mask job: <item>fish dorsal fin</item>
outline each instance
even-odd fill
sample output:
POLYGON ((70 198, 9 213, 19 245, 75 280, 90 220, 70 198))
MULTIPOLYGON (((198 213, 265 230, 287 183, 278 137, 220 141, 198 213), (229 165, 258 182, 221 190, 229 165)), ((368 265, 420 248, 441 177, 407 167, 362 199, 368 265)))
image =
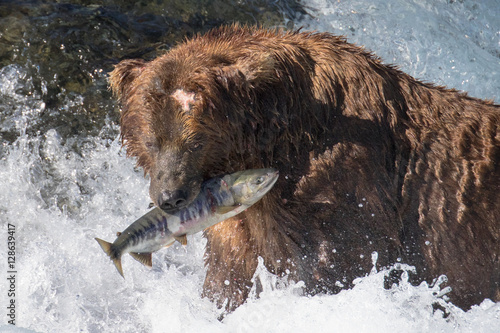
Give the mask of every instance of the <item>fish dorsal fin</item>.
POLYGON ((140 253, 130 252, 130 254, 133 258, 141 263, 146 266, 151 268, 152 266, 152 254, 150 253, 140 253))
POLYGON ((238 205, 234 205, 232 206, 220 206, 216 207, 216 213, 222 215, 232 211, 238 207, 240 206, 238 205))
POLYGON ((173 237, 183 245, 187 245, 187 238, 186 234, 182 235, 173 237))

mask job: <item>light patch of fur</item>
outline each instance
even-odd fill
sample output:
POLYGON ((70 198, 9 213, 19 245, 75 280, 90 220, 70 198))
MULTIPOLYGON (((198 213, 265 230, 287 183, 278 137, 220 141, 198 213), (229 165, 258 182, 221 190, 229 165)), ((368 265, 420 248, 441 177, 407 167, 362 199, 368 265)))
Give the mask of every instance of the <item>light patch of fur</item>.
POLYGON ((195 102, 195 94, 191 92, 188 92, 182 89, 177 89, 172 95, 172 96, 181 106, 184 112, 190 112, 192 106, 195 102))

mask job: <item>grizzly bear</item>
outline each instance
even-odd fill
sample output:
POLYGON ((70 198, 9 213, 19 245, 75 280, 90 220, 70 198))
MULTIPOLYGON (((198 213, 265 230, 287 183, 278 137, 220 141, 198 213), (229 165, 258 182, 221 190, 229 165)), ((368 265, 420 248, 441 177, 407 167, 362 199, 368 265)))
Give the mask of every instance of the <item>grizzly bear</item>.
POLYGON ((251 280, 261 256, 268 271, 295 281, 303 281, 307 293, 333 293, 352 286, 353 279, 367 274, 373 266, 373 256, 376 251, 378 268, 401 262, 416 266, 418 280, 428 282, 445 273, 452 290, 448 295, 453 303, 465 309, 487 298, 500 302, 500 106, 457 91, 419 81, 391 66, 383 64, 376 56, 329 33, 289 32, 233 25, 219 28, 184 42, 152 61, 126 60, 120 62, 110 74, 111 87, 121 103, 121 135, 128 154, 137 158, 137 163, 150 177, 150 196, 155 205, 167 211, 189 204, 198 193, 202 182, 213 176, 245 169, 274 167, 280 171, 280 178, 269 194, 248 210, 205 231, 207 242, 205 259, 207 271, 203 294, 231 311, 244 302, 252 286, 251 280))

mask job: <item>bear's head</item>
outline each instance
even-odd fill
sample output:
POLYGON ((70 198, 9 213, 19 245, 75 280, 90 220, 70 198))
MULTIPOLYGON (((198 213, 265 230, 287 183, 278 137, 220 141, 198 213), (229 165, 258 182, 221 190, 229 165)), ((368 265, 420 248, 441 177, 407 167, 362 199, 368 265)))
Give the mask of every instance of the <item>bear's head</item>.
POLYGON ((123 144, 127 147, 127 155, 137 157, 137 163, 150 177, 150 197, 155 205, 167 211, 189 204, 198 195, 202 181, 217 175, 243 169, 269 167, 261 155, 273 150, 273 142, 279 129, 279 124, 268 124, 263 114, 263 107, 258 98, 275 77, 272 58, 266 53, 243 52, 237 47, 228 47, 214 43, 209 45, 183 45, 152 61, 126 60, 120 62, 110 74, 110 86, 121 103, 121 132, 123 144))

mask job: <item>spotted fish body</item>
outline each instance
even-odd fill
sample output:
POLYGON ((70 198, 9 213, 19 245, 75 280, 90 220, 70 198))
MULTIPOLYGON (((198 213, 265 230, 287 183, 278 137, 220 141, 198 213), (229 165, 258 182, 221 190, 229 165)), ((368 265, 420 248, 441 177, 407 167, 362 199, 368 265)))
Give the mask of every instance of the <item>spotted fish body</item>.
POLYGON ((273 186, 278 177, 278 172, 273 169, 253 169, 237 172, 208 180, 202 184, 199 195, 188 206, 172 212, 166 212, 156 207, 137 220, 121 233, 118 233, 118 237, 112 244, 96 237, 97 242, 113 261, 119 273, 123 276, 123 272, 121 264, 121 258, 123 254, 130 253, 132 257, 147 266, 152 267, 151 253, 172 245, 176 240, 185 245, 187 242, 186 235, 194 234, 236 215, 245 210, 262 198, 273 186))

